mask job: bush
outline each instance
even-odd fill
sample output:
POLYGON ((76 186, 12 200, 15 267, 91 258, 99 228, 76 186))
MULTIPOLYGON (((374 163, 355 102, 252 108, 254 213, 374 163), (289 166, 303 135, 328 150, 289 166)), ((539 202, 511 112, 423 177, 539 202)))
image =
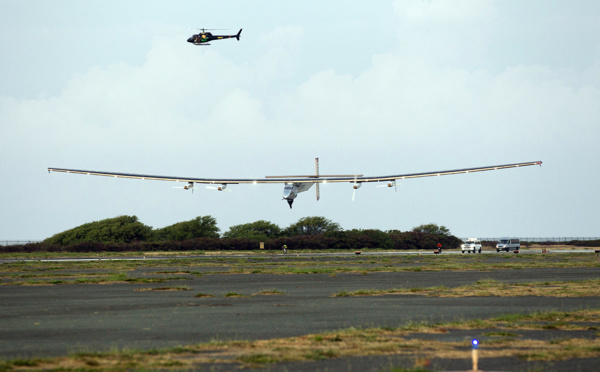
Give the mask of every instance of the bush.
POLYGON ((119 216, 119 217, 88 223, 72 229, 65 231, 43 241, 43 243, 50 245, 60 245, 65 246, 77 244, 84 242, 94 242, 127 243, 146 240, 151 236, 152 228, 139 222, 136 216, 119 216))
MULTIPOLYGON (((114 218, 88 223, 48 238, 44 242, 19 246, 3 247, 2 252, 101 252, 188 251, 200 250, 213 251, 242 250, 260 250, 259 242, 264 242, 266 250, 280 250, 285 243, 290 249, 328 250, 352 250, 372 248, 401 250, 436 249, 439 243, 446 249, 458 248, 462 241, 451 235, 446 227, 433 224, 417 226, 412 231, 404 232, 397 230, 383 231, 375 229, 356 229, 344 231, 339 225, 323 217, 305 217, 283 230, 276 225, 263 220, 252 223, 234 226, 220 238, 216 220, 210 216, 197 217, 192 220, 178 223, 156 230, 139 222, 136 216, 122 216, 114 218)), ((589 241, 582 245, 590 245, 589 241)))
POLYGON ((223 234, 223 238, 246 238, 256 240, 265 240, 271 238, 275 238, 281 235, 281 230, 278 225, 262 220, 260 220, 255 222, 246 224, 232 226, 229 230, 223 234))
POLYGON ((316 216, 314 217, 306 217, 302 218, 297 222, 291 225, 284 230, 283 234, 287 236, 312 235, 318 235, 326 232, 330 232, 341 231, 343 230, 338 223, 335 223, 330 220, 323 217, 316 216))
MULTIPOLYGON (((351 230, 349 231, 336 231, 313 235, 303 235, 265 239, 263 241, 267 250, 280 250, 285 243, 290 249, 325 250, 356 250, 368 248, 393 249, 398 250, 437 249, 437 244, 441 243, 444 249, 459 248, 461 240, 453 236, 442 236, 413 231, 407 232, 394 231, 390 232, 384 232, 377 230, 351 230)), ((194 239, 174 240, 137 241, 128 243, 118 242, 103 242, 83 241, 65 246, 45 243, 38 243, 15 246, 3 247, 2 252, 10 253, 17 252, 88 252, 120 252, 185 251, 203 250, 209 251, 252 250, 260 249, 259 241, 253 238, 225 238, 203 237, 194 239)))
POLYGON ((169 241, 176 240, 185 240, 205 237, 214 238, 219 238, 219 229, 217 226, 216 220, 210 216, 199 216, 192 220, 178 223, 156 230, 153 235, 153 240, 165 240, 169 241))
POLYGON ((570 244, 575 246, 582 247, 600 247, 600 240, 586 240, 582 241, 580 240, 577 240, 570 242, 570 244))

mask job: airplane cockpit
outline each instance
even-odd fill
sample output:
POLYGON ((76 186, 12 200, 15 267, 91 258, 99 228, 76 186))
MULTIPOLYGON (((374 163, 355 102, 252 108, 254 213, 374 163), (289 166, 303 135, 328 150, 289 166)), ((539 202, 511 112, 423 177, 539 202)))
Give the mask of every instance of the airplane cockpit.
POLYGON ((287 200, 288 204, 289 204, 290 208, 292 208, 292 204, 294 200, 297 196, 298 191, 298 187, 296 185, 292 184, 285 184, 283 192, 283 199, 287 200))

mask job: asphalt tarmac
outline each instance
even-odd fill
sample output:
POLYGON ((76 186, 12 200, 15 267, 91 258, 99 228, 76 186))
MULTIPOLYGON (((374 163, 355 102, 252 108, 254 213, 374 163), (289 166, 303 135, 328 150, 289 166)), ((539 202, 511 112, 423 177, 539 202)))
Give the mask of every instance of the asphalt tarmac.
MULTIPOLYGON (((293 275, 249 274, 205 275, 181 282, 165 284, 99 284, 20 286, 0 286, 0 359, 61 356, 80 351, 106 351, 124 348, 137 349, 161 348, 219 340, 252 340, 296 336, 351 327, 397 326, 414 321, 444 321, 491 317, 509 313, 528 313, 540 310, 565 311, 600 307, 600 297, 559 298, 545 297, 482 297, 440 298, 420 296, 333 297, 337 292, 364 289, 414 288, 444 285, 450 287, 471 284, 483 279, 494 279, 507 282, 524 282, 591 279, 600 277, 599 268, 584 268, 568 269, 547 269, 497 270, 487 272, 471 271, 405 272, 356 274, 358 273, 293 275), (172 291, 144 291, 140 289, 184 285, 190 290, 172 291), (249 297, 227 297, 228 293, 250 295, 273 289, 284 293, 280 295, 257 295, 249 297), (195 297, 200 293, 210 294, 215 297, 195 297)), ((360 370, 378 370, 403 362, 390 357, 366 357, 351 361, 344 359, 289 366, 274 366, 272 370, 352 370, 351 365, 360 370)), ((212 366, 212 370, 225 370, 233 366, 212 366)))

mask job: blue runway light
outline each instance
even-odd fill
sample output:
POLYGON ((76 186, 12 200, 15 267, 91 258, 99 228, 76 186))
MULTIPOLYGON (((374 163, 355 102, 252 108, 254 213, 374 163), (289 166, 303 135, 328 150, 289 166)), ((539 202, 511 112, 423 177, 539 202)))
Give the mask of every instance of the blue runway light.
POLYGON ((477 349, 478 347, 479 341, 477 339, 473 339, 472 341, 472 345, 474 349, 477 349))

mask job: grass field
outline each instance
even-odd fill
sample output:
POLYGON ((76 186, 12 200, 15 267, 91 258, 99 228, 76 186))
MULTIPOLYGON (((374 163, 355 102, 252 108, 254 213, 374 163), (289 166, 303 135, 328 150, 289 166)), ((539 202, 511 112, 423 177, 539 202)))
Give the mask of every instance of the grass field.
POLYGON ((572 312, 540 312, 528 315, 518 314, 508 314, 501 317, 446 323, 412 323, 393 328, 341 329, 337 331, 286 338, 250 341, 239 340, 231 341, 215 340, 211 342, 164 349, 140 350, 115 350, 108 352, 79 352, 66 357, 21 359, 0 361, 0 371, 52 370, 73 371, 182 370, 217 364, 229 364, 233 370, 240 367, 256 368, 279 363, 306 362, 337 358, 396 354, 412 358, 413 368, 396 370, 409 371, 427 371, 426 367, 432 358, 469 359, 471 339, 477 337, 480 341, 481 359, 491 356, 517 358, 529 361, 553 361, 577 358, 598 358, 600 351, 600 309, 589 309, 572 312), (438 341, 422 335, 467 335, 462 341, 438 341), (590 331, 597 336, 591 338, 572 337, 569 331, 590 331), (554 336, 543 339, 532 331, 540 333, 552 331, 554 336))
MULTIPOLYGON (((79 352, 65 357, 0 360, 0 371, 42 370, 81 371, 178 370, 209 367, 215 364, 230 365, 232 370, 241 367, 257 368, 285 363, 299 363, 360 356, 400 355, 410 359, 409 367, 390 367, 390 371, 428 371, 431 360, 436 358, 457 359, 470 358, 470 339, 477 338, 481 341, 480 358, 517 358, 521 360, 547 362, 600 357, 600 309, 582 309, 570 312, 547 311, 530 314, 506 314, 499 317, 440 323, 409 323, 387 328, 351 328, 296 337, 261 340, 215 340, 205 343, 150 350, 115 349, 109 352, 79 352)), ((136 260, 123 260, 118 254, 111 260, 41 262, 37 261, 11 261, 0 264, 0 286, 103 284, 110 283, 152 284, 147 288, 136 288, 135 291, 191 291, 185 281, 208 275, 247 274, 304 275, 323 274, 334 276, 343 273, 411 272, 466 271, 493 272, 497 270, 551 269, 556 268, 600 268, 600 259, 592 252, 586 253, 537 254, 428 255, 318 257, 286 256, 263 253, 242 257, 232 256, 226 257, 195 253, 196 257, 136 260)), ((551 281, 520 283, 507 283, 492 279, 482 279, 473 284, 454 287, 441 286, 385 289, 365 289, 332 293, 331 297, 356 297, 405 295, 435 297, 480 297, 485 296, 508 297, 529 296, 552 297, 599 296, 599 278, 577 281, 551 281)), ((253 293, 228 292, 224 294, 204 293, 190 293, 196 297, 226 297, 241 301, 248 297, 261 296, 289 296, 285 291, 272 287, 253 293)))
POLYGON ((487 271, 511 269, 600 267, 600 259, 593 253, 534 254, 435 255, 361 256, 329 257, 309 257, 290 255, 286 256, 261 254, 247 257, 228 257, 198 256, 194 258, 177 258, 129 260, 121 259, 117 256, 112 260, 70 261, 47 262, 41 261, 15 261, 3 263, 0 267, 0 285, 45 285, 68 284, 100 284, 114 282, 139 283, 162 283, 172 281, 184 281, 196 276, 227 274, 322 274, 335 275, 339 273, 410 272, 433 271, 487 271), (161 269, 163 270, 145 271, 142 269, 161 269))

